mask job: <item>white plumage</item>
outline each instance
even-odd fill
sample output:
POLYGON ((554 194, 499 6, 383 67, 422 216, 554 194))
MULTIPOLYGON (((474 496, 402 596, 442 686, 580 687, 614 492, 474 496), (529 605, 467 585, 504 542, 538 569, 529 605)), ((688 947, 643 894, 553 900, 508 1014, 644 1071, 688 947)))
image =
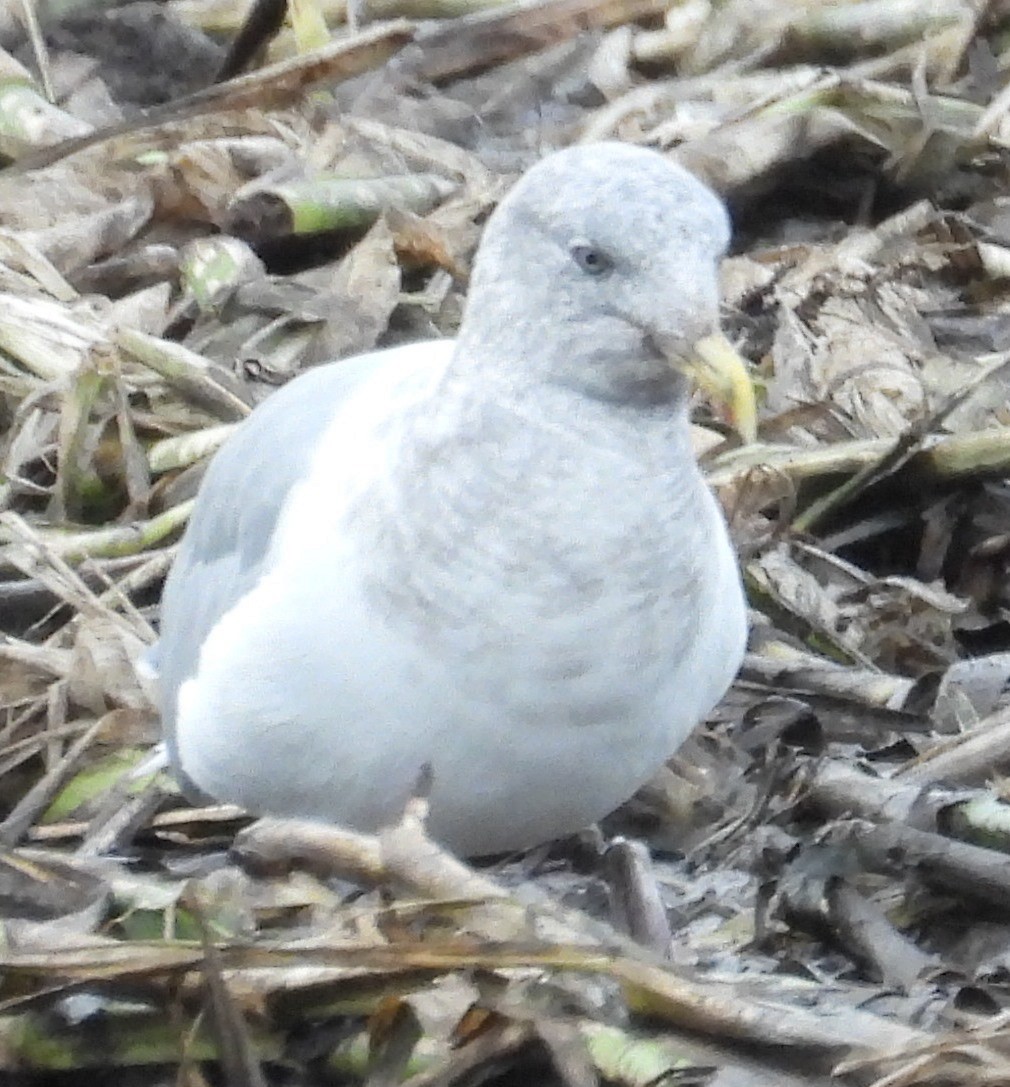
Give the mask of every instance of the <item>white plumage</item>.
MULTIPOLYGON (((721 697, 741 662, 746 614, 738 572, 721 513, 694 464, 689 443, 687 373, 698 369, 692 347, 717 329, 716 267, 729 233, 722 204, 700 183, 653 152, 608 144, 561 151, 530 171, 498 209, 485 232, 459 337, 375 353, 317 369, 279 391, 244 423, 211 465, 165 594, 158 660, 163 715, 173 761, 201 791, 257 812, 318 818, 368 831, 397 818, 425 766, 432 771, 431 831, 461 854, 482 854, 526 846, 579 828, 611 811, 651 775, 721 697)), ((735 369, 726 388, 741 389, 735 369)))

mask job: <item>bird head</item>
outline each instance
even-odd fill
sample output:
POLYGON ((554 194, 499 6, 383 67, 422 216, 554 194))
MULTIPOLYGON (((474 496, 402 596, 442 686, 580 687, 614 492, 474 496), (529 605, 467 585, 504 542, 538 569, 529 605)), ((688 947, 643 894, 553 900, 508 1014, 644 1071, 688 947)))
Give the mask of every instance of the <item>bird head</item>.
POLYGON ((579 145, 550 155, 526 173, 490 218, 475 265, 461 339, 474 335, 470 314, 480 314, 480 336, 493 338, 499 358, 506 353, 522 376, 570 387, 596 399, 642 406, 686 402, 692 380, 720 405, 746 441, 754 437, 755 409, 752 387, 744 363, 719 330, 718 264, 730 240, 729 218, 723 202, 695 176, 657 152, 617 143, 579 145))

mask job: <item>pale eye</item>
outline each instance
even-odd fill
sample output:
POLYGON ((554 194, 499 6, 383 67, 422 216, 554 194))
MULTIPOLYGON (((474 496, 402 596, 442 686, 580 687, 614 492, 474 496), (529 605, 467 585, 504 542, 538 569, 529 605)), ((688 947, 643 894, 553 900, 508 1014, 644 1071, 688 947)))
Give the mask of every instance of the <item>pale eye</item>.
POLYGON ((609 256, 599 247, 582 241, 573 243, 570 249, 572 258, 582 271, 589 275, 598 276, 604 274, 613 267, 613 263, 609 256))

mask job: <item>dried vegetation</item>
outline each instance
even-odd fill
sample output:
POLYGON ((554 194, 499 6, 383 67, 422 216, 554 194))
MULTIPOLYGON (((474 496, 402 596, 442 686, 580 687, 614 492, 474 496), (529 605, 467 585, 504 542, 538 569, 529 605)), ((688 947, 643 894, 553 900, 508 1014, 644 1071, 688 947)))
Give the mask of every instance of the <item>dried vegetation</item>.
POLYGON ((617 1084, 1004 1084, 1010 1082, 1010 807, 1003 773, 1010 762, 1010 405, 1009 4, 1002 0, 683 0, 556 0, 514 8, 488 0, 375 0, 321 4, 332 34, 302 20, 301 51, 285 29, 254 72, 211 86, 244 11, 215 0, 48 6, 17 0, 0 16, 0 414, 3 436, 0 487, 0 1079, 53 1084, 106 1073, 121 1082, 202 1084, 211 1060, 226 1083, 617 1084), (737 249, 725 264, 725 315, 762 388, 761 443, 733 450, 713 423, 698 433, 739 542, 754 615, 752 648, 733 694, 673 763, 613 822, 626 838, 593 836, 474 871, 441 854, 423 835, 423 809, 375 839, 185 806, 162 775, 135 773, 158 730, 135 659, 155 634, 158 592, 206 458, 259 400, 304 367, 381 345, 453 331, 481 221, 518 173, 546 147, 608 137, 666 149, 726 194, 738 223, 737 249))

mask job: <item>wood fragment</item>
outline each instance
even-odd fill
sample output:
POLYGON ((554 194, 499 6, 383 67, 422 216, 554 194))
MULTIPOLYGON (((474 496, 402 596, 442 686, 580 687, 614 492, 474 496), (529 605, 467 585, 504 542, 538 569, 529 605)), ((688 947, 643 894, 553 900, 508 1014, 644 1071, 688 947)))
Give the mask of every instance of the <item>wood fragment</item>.
POLYGON ((293 867, 301 867, 325 878, 336 876, 366 886, 372 886, 383 882, 387 875, 378 843, 373 836, 355 834, 332 827, 306 821, 270 818, 264 818, 257 821, 236 836, 233 847, 235 858, 252 871, 263 874, 284 872, 293 867))
POLYGON ((938 782, 960 782, 987 777, 993 770, 1010 761, 1010 710, 1000 710, 968 732, 939 740, 914 760, 907 763, 897 771, 896 778, 901 785, 921 787, 938 782))
POLYGON ((251 240, 336 231, 362 230, 373 223, 387 207, 422 213, 432 210, 439 202, 452 194, 456 185, 434 174, 407 175, 370 178, 352 178, 319 176, 299 182, 254 187, 243 192, 228 208, 228 227, 235 235, 251 240))
POLYGON ((862 864, 873 872, 913 874, 931 887, 964 898, 972 899, 1001 908, 1010 895, 1010 869, 1005 854, 895 823, 886 823, 872 826, 860 821, 849 821, 833 825, 824 839, 837 846, 852 848, 862 864))
POLYGON ((116 331, 116 343, 128 354, 156 372, 181 393, 195 403, 207 408, 225 420, 243 419, 251 410, 250 399, 240 383, 221 367, 178 344, 143 333, 134 329, 121 328, 116 331))
MULTIPOLYGON (((186 524, 192 508, 192 501, 179 504, 145 521, 112 525, 92 530, 64 531, 49 529, 40 531, 38 535, 52 552, 71 564, 87 558, 114 558, 134 555, 163 543, 186 524)), ((0 525, 0 544, 9 542, 10 536, 0 525)), ((4 560, 4 554, 0 550, 0 568, 4 560)))
POLYGON ((669 921, 664 907, 651 858, 643 843, 621 839, 610 843, 605 852, 604 861, 613 921, 618 930, 627 933, 632 939, 662 956, 667 955, 672 937, 669 921))
POLYGON ((880 907, 845 880, 837 876, 821 877, 796 873, 795 879, 787 875, 778 885, 778 909, 791 928, 807 932, 819 939, 825 938, 840 947, 875 980, 910 991, 929 969, 939 965, 937 958, 923 952, 894 926, 880 907))

